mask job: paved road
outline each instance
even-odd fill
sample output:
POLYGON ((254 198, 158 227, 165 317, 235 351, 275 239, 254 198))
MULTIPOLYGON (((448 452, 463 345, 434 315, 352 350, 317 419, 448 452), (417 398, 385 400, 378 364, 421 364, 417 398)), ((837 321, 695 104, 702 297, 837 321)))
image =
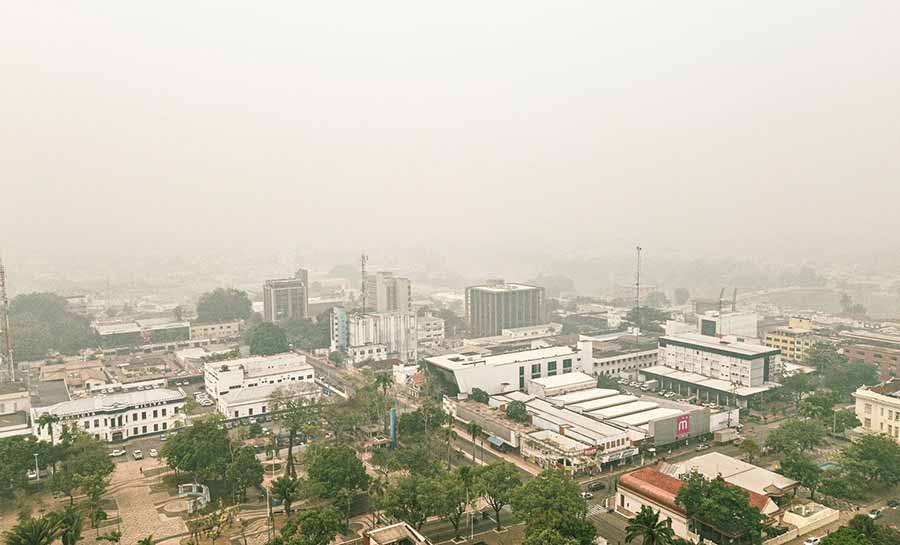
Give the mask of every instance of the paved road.
MULTIPOLYGON (((469 537, 472 533, 477 534, 487 532, 496 527, 496 521, 492 512, 486 512, 488 518, 484 518, 481 512, 475 511, 473 517, 466 515, 461 526, 460 531, 461 537, 469 537)), ((423 532, 433 543, 437 543, 455 538, 453 527, 449 522, 441 520, 426 524, 423 528, 423 532)), ((505 526, 514 523, 511 510, 506 506, 501 512, 501 523, 505 526)))

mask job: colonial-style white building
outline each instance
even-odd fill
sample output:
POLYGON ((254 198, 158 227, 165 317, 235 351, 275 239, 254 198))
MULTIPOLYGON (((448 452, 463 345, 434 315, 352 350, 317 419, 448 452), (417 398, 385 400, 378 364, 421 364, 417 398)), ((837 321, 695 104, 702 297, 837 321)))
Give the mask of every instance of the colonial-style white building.
POLYGON ((53 425, 53 441, 59 442, 64 427, 80 429, 101 441, 119 441, 138 436, 168 431, 183 424, 185 396, 183 392, 169 389, 153 389, 100 396, 61 402, 50 406, 31 409, 32 423, 32 433, 40 440, 50 440, 51 435, 47 427, 41 427, 38 422, 42 414, 49 413, 58 416, 60 420, 53 425))

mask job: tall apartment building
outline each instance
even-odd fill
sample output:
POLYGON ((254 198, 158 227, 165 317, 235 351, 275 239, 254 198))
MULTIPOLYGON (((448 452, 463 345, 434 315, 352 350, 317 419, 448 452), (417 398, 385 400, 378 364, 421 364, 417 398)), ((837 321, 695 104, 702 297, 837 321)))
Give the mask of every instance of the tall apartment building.
POLYGON ((472 337, 482 337, 499 335, 503 329, 507 329, 544 324, 545 293, 543 288, 529 285, 505 283, 501 280, 493 280, 484 285, 465 288, 465 305, 466 317, 472 337))
POLYGON ((411 284, 408 278, 399 277, 388 271, 380 271, 366 278, 366 310, 378 313, 389 312, 408 312, 412 311, 411 300, 411 284))
POLYGON ((445 327, 444 320, 439 317, 435 316, 429 312, 422 316, 417 316, 417 331, 418 343, 423 346, 432 347, 440 344, 444 341, 445 335, 445 327))
POLYGON ((308 271, 299 268, 294 278, 267 280, 263 287, 264 321, 279 322, 308 317, 308 271))
POLYGON ((370 359, 378 362, 393 356, 403 361, 416 361, 418 354, 417 350, 418 336, 416 314, 408 312, 367 313, 369 314, 349 313, 344 308, 333 308, 331 320, 331 350, 345 353, 354 364, 370 359))

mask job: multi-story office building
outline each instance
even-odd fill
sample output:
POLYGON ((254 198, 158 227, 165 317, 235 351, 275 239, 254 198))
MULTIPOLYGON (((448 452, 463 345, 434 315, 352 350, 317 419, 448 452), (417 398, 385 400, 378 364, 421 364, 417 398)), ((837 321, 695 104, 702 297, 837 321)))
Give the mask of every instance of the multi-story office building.
POLYGON ((370 359, 378 361, 393 357, 406 361, 416 361, 418 340, 417 323, 416 314, 408 312, 368 313, 369 314, 349 313, 342 308, 333 308, 331 319, 331 350, 345 353, 354 364, 370 359))
POLYGON ((417 324, 417 334, 418 344, 422 346, 430 347, 438 345, 443 342, 445 337, 444 320, 427 312, 424 316, 417 316, 416 320, 417 324))
POLYGON ((805 361, 808 353, 817 343, 825 341, 809 329, 805 329, 789 327, 780 327, 772 330, 767 333, 765 339, 766 346, 779 349, 783 358, 788 361, 795 363, 801 363, 805 361))
POLYGON ((411 285, 409 279, 396 276, 391 272, 382 271, 366 277, 366 311, 372 311, 376 313, 393 312, 408 312, 412 311, 411 300, 411 285))
POLYGON ((98 322, 92 323, 92 328, 97 336, 101 347, 105 349, 134 348, 150 345, 159 345, 175 343, 191 340, 190 323, 181 321, 173 321, 161 318, 154 318, 131 321, 118 321, 98 322))
POLYGON ((646 377, 659 380, 661 387, 713 402, 745 406, 749 398, 778 386, 773 382, 780 369, 780 350, 764 346, 740 341, 733 338, 720 338, 697 334, 683 334, 675 336, 664 336, 659 339, 658 365, 642 369, 641 374, 646 377))
POLYGON ((503 329, 517 328, 545 323, 544 315, 545 295, 544 288, 521 284, 508 284, 499 279, 481 286, 467 287, 465 293, 465 305, 466 317, 472 337, 482 337, 500 335, 503 329))
POLYGON ((886 434, 896 442, 900 443, 900 380, 890 380, 879 385, 871 387, 864 386, 858 389, 853 395, 855 402, 855 413, 862 425, 858 429, 864 433, 879 434, 886 434))
POLYGON ((191 334, 191 339, 196 339, 225 340, 237 338, 241 337, 243 323, 240 319, 234 321, 211 323, 192 323, 190 328, 191 334))
POLYGON ((616 351, 593 351, 593 373, 598 376, 603 375, 617 377, 625 375, 636 376, 639 370, 656 365, 658 360, 658 348, 628 348, 616 351))
POLYGON ((50 440, 50 434, 47 428, 39 426, 38 422, 41 415, 45 413, 53 414, 59 417, 59 421, 53 425, 53 440, 57 442, 61 439, 63 425, 71 428, 75 427, 102 441, 119 441, 138 436, 163 432, 177 427, 183 423, 185 396, 181 391, 166 389, 151 389, 66 401, 45 407, 31 408, 32 432, 39 440, 50 440))
POLYGON ((243 390, 268 385, 286 385, 298 382, 314 383, 315 375, 313 367, 307 363, 305 356, 291 352, 269 356, 255 356, 204 364, 205 388, 213 398, 217 400, 243 390))
POLYGON ((698 329, 701 334, 709 336, 727 336, 731 335, 755 340, 758 336, 758 315, 754 312, 727 312, 709 311, 698 317, 698 329))
POLYGON ((592 371, 592 341, 580 341, 574 346, 558 346, 521 350, 489 355, 477 354, 450 354, 426 358, 426 362, 436 371, 442 374, 450 384, 455 384, 460 392, 470 393, 474 387, 493 394, 517 390, 526 391, 529 380, 580 371, 588 373, 592 371))
POLYGON ((263 312, 264 320, 274 322, 280 322, 308 317, 308 272, 304 269, 299 269, 293 278, 283 279, 267 280, 263 287, 263 312))
POLYGON ((900 376, 900 348, 896 348, 871 344, 855 344, 844 347, 843 353, 848 359, 850 363, 865 365, 872 365, 878 368, 882 380, 888 380, 894 377, 900 376))

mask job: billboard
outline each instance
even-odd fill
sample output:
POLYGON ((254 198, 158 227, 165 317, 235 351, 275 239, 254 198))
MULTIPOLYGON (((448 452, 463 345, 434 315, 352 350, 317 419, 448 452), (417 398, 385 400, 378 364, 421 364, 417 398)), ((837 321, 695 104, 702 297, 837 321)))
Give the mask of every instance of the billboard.
POLYGON ((676 439, 681 439, 688 436, 690 433, 690 416, 686 414, 678 417, 676 425, 676 439))

